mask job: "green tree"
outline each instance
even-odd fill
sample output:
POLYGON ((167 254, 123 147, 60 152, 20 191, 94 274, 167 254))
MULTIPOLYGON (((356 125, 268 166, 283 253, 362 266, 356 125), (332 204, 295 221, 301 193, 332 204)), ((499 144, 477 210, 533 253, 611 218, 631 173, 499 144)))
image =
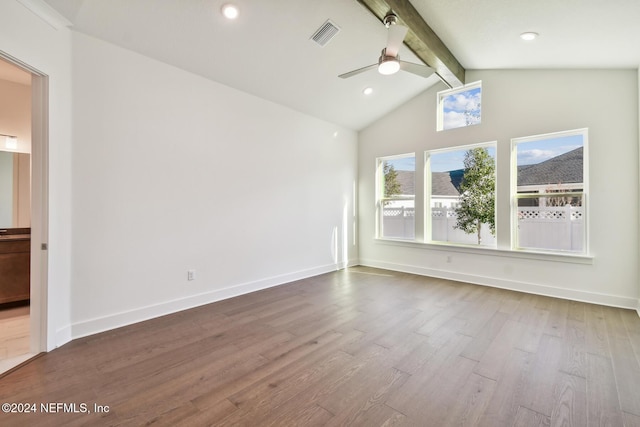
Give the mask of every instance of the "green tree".
POLYGON ((398 181, 398 175, 393 165, 385 161, 383 168, 385 189, 384 192, 384 197, 389 197, 397 194, 401 194, 401 185, 398 181))
POLYGON ((487 148, 475 148, 465 152, 463 179, 460 186, 461 196, 460 205, 456 208, 457 220, 455 227, 462 230, 468 234, 477 233, 478 244, 481 244, 481 234, 482 224, 488 224, 492 235, 495 235, 495 161, 489 154, 487 148))

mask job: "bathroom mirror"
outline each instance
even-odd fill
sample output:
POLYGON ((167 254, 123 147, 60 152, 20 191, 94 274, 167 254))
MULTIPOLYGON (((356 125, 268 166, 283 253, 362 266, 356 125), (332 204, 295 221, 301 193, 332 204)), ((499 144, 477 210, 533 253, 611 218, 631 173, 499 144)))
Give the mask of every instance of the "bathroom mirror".
POLYGON ((30 155, 27 153, 20 153, 4 151, 0 151, 0 228, 26 228, 30 227, 30 199, 31 185, 30 178, 31 174, 30 167, 30 155))

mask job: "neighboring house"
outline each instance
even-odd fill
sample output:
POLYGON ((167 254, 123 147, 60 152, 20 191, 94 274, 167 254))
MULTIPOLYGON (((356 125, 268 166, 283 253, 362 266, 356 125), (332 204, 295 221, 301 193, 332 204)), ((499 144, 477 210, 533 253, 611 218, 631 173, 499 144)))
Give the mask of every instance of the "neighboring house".
POLYGON ((414 171, 400 170, 396 170, 397 175, 396 176, 396 181, 400 184, 401 190, 401 195, 406 196, 415 196, 415 175, 414 171))
POLYGON ((398 214, 398 211, 391 211, 390 209, 408 208, 413 209, 415 206, 415 175, 414 171, 400 170, 396 170, 396 180, 400 185, 400 193, 395 195, 401 199, 386 202, 385 207, 388 215, 394 215, 398 214))
MULTIPOLYGON (((518 193, 550 193, 564 191, 583 190, 583 146, 568 152, 536 164, 519 166, 517 189, 518 193)), ((460 185, 462 181, 464 170, 460 169, 447 172, 432 172, 432 191, 431 195, 432 207, 456 207, 460 194, 460 185)), ((545 199, 540 199, 540 205, 545 205, 545 199)), ((521 205, 527 203, 522 199, 521 205)))
POLYGON ((432 207, 439 208, 455 208, 458 204, 460 193, 460 186, 464 172, 465 171, 462 169, 445 172, 432 172, 431 199, 432 207))
MULTIPOLYGON (((517 189, 518 193, 549 193, 570 191, 583 189, 583 146, 537 164, 518 166, 518 185, 517 189)), ((523 198, 520 202, 520 206, 533 205, 538 202, 538 199, 525 200, 523 198)), ((546 206, 546 199, 542 198, 540 201, 540 206, 546 206)), ((572 205, 580 204, 579 199, 570 201, 572 205)))

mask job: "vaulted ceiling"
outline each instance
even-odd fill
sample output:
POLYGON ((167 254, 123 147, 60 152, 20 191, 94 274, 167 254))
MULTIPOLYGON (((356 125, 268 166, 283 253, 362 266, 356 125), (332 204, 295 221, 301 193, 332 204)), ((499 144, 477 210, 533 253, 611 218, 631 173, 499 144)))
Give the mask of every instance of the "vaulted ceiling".
MULTIPOLYGON (((426 79, 405 72, 383 77, 374 70, 345 80, 337 75, 375 62, 386 43, 387 31, 379 19, 362 4, 368 0, 44 0, 70 21, 74 30, 93 36, 224 84, 316 117, 358 130, 440 81, 436 75, 426 79), (329 19, 341 29, 326 46, 321 47, 310 39, 314 32, 329 19), (221 5, 228 2, 237 4, 241 16, 230 22, 220 14, 221 5), (362 91, 367 87, 373 88, 373 94, 365 96, 362 91)), ((410 0, 420 16, 433 30, 465 69, 529 68, 637 68, 640 64, 640 1, 636 0, 482 0, 410 0), (534 42, 525 42, 518 37, 527 30, 541 34, 534 42)), ((405 45, 399 53, 403 60, 422 63, 405 45)), ((388 0, 400 5, 408 1, 388 0)))

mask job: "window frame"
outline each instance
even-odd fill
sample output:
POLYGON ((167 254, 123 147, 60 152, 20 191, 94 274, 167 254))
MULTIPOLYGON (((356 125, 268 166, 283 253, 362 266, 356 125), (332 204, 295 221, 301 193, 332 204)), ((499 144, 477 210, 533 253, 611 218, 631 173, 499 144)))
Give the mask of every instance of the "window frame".
POLYGON ((472 126, 480 125, 482 122, 482 104, 480 107, 480 119, 478 123, 463 126, 448 128, 444 129, 444 99, 454 94, 469 91, 478 88, 480 89, 481 98, 482 100, 482 81, 480 80, 475 82, 469 83, 459 88, 448 89, 437 92, 436 103, 437 101, 436 110, 437 114, 436 131, 439 132, 466 128, 472 126))
POLYGON ((468 144, 451 147, 429 150, 424 151, 424 217, 424 235, 423 240, 425 244, 443 246, 462 247, 492 250, 497 249, 498 237, 497 208, 498 196, 497 190, 498 186, 498 142, 495 140, 485 142, 468 144), (431 209, 432 191, 432 182, 431 159, 432 154, 460 151, 465 151, 476 148, 489 148, 493 148, 495 152, 495 169, 494 173, 495 179, 495 202, 494 211, 496 226, 495 244, 491 245, 483 245, 433 240, 433 217, 431 209))
POLYGON ((554 132, 523 137, 511 138, 510 181, 510 202, 511 243, 510 247, 511 251, 567 256, 579 256, 590 257, 589 240, 589 205, 588 201, 589 185, 588 128, 580 128, 571 130, 554 132), (518 179, 517 148, 519 144, 536 141, 541 141, 556 138, 568 137, 582 135, 583 151, 583 181, 581 190, 545 193, 517 193, 518 179), (581 197, 583 224, 582 237, 583 247, 582 251, 521 247, 519 243, 519 226, 518 222, 519 210, 518 201, 525 199, 537 199, 535 198, 554 197, 581 197))
MULTIPOLYGON (((413 196, 403 195, 396 195, 389 197, 385 197, 384 193, 385 185, 384 164, 386 161, 412 157, 415 163, 416 156, 415 152, 380 157, 376 158, 376 171, 375 194, 376 213, 375 218, 375 233, 376 239, 412 242, 416 241, 415 224, 416 215, 415 202, 416 198, 415 191, 413 196), (414 238, 404 238, 384 236, 383 222, 384 202, 401 201, 414 201, 414 238)), ((414 165, 414 187, 415 189, 416 169, 414 165)))

